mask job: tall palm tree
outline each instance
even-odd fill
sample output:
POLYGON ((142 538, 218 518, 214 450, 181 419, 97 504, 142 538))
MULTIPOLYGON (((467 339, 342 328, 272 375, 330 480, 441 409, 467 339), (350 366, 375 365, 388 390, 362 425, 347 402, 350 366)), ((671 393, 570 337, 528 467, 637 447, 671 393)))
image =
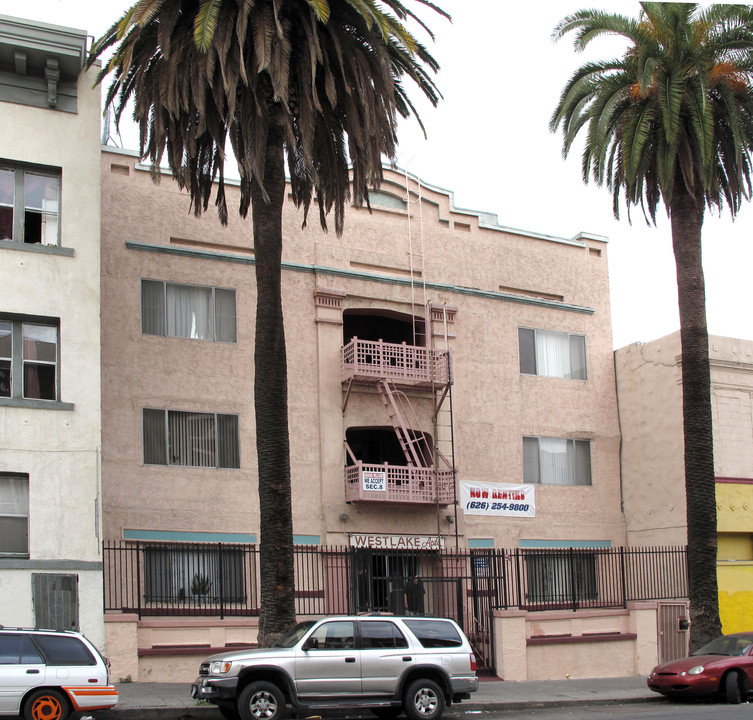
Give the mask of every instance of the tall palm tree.
MULTIPOLYGON (((213 192, 221 223, 228 220, 224 183, 226 144, 229 139, 240 174, 240 215, 245 217, 251 207, 257 291, 254 390, 260 517, 260 645, 269 644, 295 621, 292 518, 287 399, 287 370, 281 296, 282 213, 286 184, 286 163, 293 202, 303 209, 303 223, 315 198, 322 228, 333 209, 337 234, 342 233, 345 204, 352 198, 358 204, 368 201, 368 187, 377 187, 382 177, 382 158, 395 158, 397 116, 416 115, 402 82, 408 77, 435 106, 439 96, 431 75, 439 66, 408 28, 410 22, 432 34, 418 16, 400 0, 138 0, 92 47, 89 65, 115 45, 113 57, 104 65, 98 80, 114 73, 105 102, 113 105, 118 122, 130 99, 140 132, 140 154, 157 168, 164 158, 180 187, 188 190, 195 215, 206 210, 213 192)), ((429 0, 415 1, 449 18, 429 0)))
POLYGON ((655 224, 657 207, 663 202, 670 219, 677 274, 682 354, 684 445, 692 650, 720 633, 716 568, 717 554, 716 513, 708 340, 701 249, 701 229, 705 210, 727 206, 733 218, 751 191, 750 151, 753 144, 753 12, 749 6, 715 5, 704 9, 697 4, 642 2, 639 19, 593 10, 582 10, 561 20, 553 32, 555 40, 574 32, 574 46, 581 51, 595 38, 614 34, 628 41, 627 51, 618 59, 586 63, 574 73, 564 89, 550 123, 552 132, 561 126, 564 138, 563 153, 566 157, 580 131, 586 128, 582 167, 583 178, 612 189, 614 215, 618 217, 622 197, 627 207, 640 205, 647 222, 655 224))

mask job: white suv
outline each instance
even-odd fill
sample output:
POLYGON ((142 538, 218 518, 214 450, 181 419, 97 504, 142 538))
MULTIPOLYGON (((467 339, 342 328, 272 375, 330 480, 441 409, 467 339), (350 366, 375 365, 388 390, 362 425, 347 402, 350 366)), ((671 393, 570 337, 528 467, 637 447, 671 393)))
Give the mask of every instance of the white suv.
POLYGON ((438 720, 447 704, 469 698, 478 687, 475 656, 466 637, 456 623, 448 619, 417 617, 363 616, 345 617, 339 616, 301 622, 273 647, 230 652, 214 655, 201 664, 199 676, 192 688, 192 697, 215 703, 227 720, 280 720, 285 714, 287 704, 293 706, 298 713, 328 709, 369 708, 380 720, 391 720, 404 712, 410 720, 438 720))
POLYGON ((82 635, 77 632, 0 627, 0 715, 23 715, 26 720, 65 720, 73 712, 110 708, 119 702, 117 690, 110 682, 108 664, 95 647, 82 635))

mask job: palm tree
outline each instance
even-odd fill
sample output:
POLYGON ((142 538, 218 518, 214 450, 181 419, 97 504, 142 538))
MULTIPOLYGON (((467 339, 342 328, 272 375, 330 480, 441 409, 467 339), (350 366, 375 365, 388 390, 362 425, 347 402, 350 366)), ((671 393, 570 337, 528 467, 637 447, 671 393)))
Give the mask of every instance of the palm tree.
POLYGON ((689 586, 691 609, 691 649, 695 649, 720 633, 716 568, 717 554, 716 513, 708 340, 701 249, 701 230, 705 207, 722 209, 725 203, 733 218, 750 192, 750 150, 753 143, 753 12, 749 6, 716 5, 704 9, 697 4, 642 2, 639 20, 595 10, 582 10, 561 20, 553 32, 555 40, 573 32, 575 48, 582 51, 594 38, 616 34, 629 42, 622 58, 584 64, 568 81, 549 125, 552 132, 561 126, 564 138, 563 153, 566 157, 581 129, 586 128, 582 167, 583 179, 607 185, 612 192, 614 213, 617 218, 622 197, 627 207, 640 205, 647 222, 655 224, 657 207, 663 202, 670 219, 677 274, 682 356, 685 479, 686 483, 689 586))
MULTIPOLYGON (((165 157, 174 178, 188 193, 196 216, 206 210, 213 192, 221 223, 227 223, 224 171, 228 139, 240 173, 240 215, 245 217, 251 206, 257 290, 254 393, 260 514, 260 645, 270 644, 295 621, 292 518, 287 399, 287 372, 281 294, 282 210, 286 187, 286 162, 293 202, 306 214, 315 198, 322 227, 333 208, 337 234, 342 233, 345 204, 352 198, 356 204, 368 202, 368 188, 380 186, 383 158, 395 158, 397 116, 416 115, 402 82, 408 77, 435 106, 439 96, 431 75, 439 66, 408 28, 407 22, 429 29, 401 0, 139 0, 92 46, 89 65, 115 45, 114 55, 103 67, 97 81, 114 72, 105 103, 114 106, 117 123, 130 99, 140 132, 140 154, 151 161, 157 179, 159 165, 165 157)), ((447 17, 445 12, 427 0, 416 2, 447 17)))

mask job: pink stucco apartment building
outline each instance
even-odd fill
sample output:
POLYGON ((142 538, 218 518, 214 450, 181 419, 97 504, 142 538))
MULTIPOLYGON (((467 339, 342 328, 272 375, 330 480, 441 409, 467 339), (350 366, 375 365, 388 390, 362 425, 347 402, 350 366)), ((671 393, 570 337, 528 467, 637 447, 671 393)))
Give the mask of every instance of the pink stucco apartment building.
MULTIPOLYGON (((559 673, 630 675, 648 671, 657 659, 657 602, 619 602, 605 610, 602 568, 610 552, 627 544, 627 528, 621 505, 620 440, 612 347, 606 238, 585 234, 566 239, 503 227, 493 214, 456 208, 452 194, 397 170, 385 169, 385 180, 367 208, 348 208, 342 238, 310 221, 306 228, 292 202, 285 205, 282 289, 287 338, 294 533, 300 555, 296 573, 301 613, 347 611, 403 611, 401 583, 412 574, 424 578, 426 611, 463 611, 488 669, 508 679, 535 679, 559 673)), ((254 592, 261 581, 255 561, 260 511, 257 492, 253 405, 254 254, 251 223, 232 216, 224 229, 212 211, 197 219, 189 210, 188 198, 166 174, 157 186, 134 153, 107 147, 102 151, 102 465, 107 645, 117 675, 141 679, 188 679, 210 648, 255 642, 254 592)))

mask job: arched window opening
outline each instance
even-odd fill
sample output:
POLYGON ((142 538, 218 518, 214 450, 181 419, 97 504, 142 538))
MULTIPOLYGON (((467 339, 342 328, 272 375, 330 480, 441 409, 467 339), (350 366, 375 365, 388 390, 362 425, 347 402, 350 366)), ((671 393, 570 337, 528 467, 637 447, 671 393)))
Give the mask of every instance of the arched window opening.
POLYGON ((347 345, 354 337, 364 340, 375 341, 381 340, 385 342, 398 344, 403 343, 422 347, 426 347, 426 327, 424 319, 401 313, 384 310, 362 309, 350 309, 343 312, 343 344, 347 345))

